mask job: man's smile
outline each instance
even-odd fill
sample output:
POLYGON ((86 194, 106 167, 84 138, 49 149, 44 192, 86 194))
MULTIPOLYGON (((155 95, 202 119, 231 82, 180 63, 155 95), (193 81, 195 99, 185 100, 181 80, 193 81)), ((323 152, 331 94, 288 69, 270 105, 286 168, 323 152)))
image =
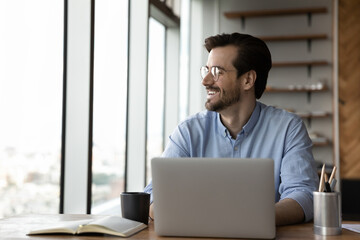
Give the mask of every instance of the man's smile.
POLYGON ((220 89, 216 88, 207 88, 207 99, 210 99, 214 97, 220 93, 220 89))

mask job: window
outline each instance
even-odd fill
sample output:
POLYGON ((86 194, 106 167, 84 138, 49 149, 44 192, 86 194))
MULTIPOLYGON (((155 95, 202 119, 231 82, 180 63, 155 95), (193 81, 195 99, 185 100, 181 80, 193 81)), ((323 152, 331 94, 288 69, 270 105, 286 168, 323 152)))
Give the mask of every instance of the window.
POLYGON ((93 119, 93 134, 92 185, 92 213, 101 213, 119 205, 119 195, 124 189, 126 133, 127 79, 127 63, 128 5, 128 1, 108 0, 101 0, 95 2, 95 35, 94 58, 94 96, 93 119))
POLYGON ((55 213, 59 212, 60 176, 61 133, 62 119, 63 59, 63 34, 64 2, 60 0, 49 1, 45 0, 30 1, 26 0, 0 0, 0 108, 1 115, 0 127, 0 218, 20 213, 55 213))
POLYGON ((163 152, 164 136, 164 105, 165 65, 165 34, 166 30, 165 26, 153 18, 149 18, 149 33, 148 66, 148 70, 147 113, 147 183, 151 179, 150 164, 152 158, 160 156, 163 152))

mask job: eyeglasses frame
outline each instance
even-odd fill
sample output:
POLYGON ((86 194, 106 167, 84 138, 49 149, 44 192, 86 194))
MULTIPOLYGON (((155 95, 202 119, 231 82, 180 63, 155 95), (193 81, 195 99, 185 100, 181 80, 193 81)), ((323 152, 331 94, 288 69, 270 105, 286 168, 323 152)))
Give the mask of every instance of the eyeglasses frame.
POLYGON ((213 79, 216 83, 219 79, 219 75, 218 73, 216 77, 214 74, 216 72, 216 68, 225 72, 237 71, 236 69, 230 70, 225 69, 219 66, 212 66, 210 70, 209 69, 207 66, 202 66, 200 69, 200 75, 202 79, 203 80, 210 72, 213 77, 213 79), (203 69, 207 69, 207 71, 206 75, 202 76, 202 71, 203 69))

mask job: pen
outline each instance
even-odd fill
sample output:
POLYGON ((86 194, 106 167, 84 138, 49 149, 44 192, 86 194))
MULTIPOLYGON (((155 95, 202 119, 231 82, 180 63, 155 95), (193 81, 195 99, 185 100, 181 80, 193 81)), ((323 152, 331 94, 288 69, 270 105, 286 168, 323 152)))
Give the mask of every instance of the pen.
POLYGON ((329 184, 331 184, 335 176, 336 168, 337 170, 336 166, 334 166, 331 174, 329 180, 329 184))
POLYGON ((337 182, 338 181, 334 178, 331 182, 330 186, 332 191, 335 191, 335 186, 337 182))
POLYGON ((321 172, 320 181, 319 188, 319 192, 323 192, 324 188, 324 178, 325 168, 325 164, 324 162, 321 172))
POLYGON ((332 192, 328 179, 326 172, 324 175, 325 185, 325 192, 332 192))

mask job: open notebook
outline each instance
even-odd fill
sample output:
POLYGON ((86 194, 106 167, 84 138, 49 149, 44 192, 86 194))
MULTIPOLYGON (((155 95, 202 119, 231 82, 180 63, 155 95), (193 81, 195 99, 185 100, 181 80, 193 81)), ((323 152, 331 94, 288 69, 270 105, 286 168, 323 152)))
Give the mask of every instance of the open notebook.
POLYGON ((97 220, 91 219, 71 221, 64 221, 55 223, 36 229, 31 230, 27 235, 35 235, 58 234, 71 234, 75 235, 82 234, 91 234, 95 233, 100 234, 106 234, 123 237, 127 237, 132 235, 142 230, 148 226, 143 223, 123 218, 119 216, 106 216, 97 220))

